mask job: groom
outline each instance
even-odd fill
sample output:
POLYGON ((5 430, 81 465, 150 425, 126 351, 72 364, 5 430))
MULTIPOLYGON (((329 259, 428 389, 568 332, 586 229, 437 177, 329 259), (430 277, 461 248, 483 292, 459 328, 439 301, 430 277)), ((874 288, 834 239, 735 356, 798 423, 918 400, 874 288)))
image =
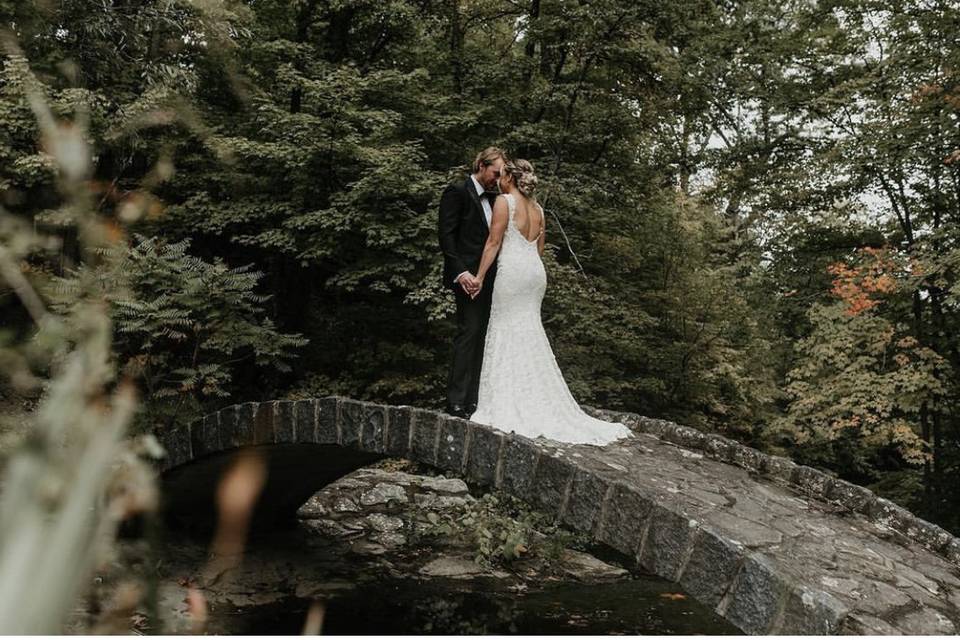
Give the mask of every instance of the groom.
POLYGON ((439 207, 439 244, 444 256, 443 285, 455 291, 457 329, 453 343, 453 357, 447 385, 447 413, 459 417, 469 417, 476 409, 480 374, 496 269, 495 263, 488 272, 485 283, 478 296, 470 297, 476 292, 479 282, 475 276, 488 235, 496 187, 506 159, 505 153, 497 147, 488 147, 477 155, 472 167, 472 174, 463 182, 449 185, 442 194, 439 207))

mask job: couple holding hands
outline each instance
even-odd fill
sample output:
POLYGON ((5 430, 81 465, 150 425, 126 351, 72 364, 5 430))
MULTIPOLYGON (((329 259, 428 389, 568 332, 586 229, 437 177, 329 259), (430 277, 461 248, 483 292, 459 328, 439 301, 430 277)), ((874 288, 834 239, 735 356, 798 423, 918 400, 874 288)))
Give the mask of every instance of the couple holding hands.
POLYGON ((560 441, 601 445, 632 434, 623 424, 601 421, 585 414, 572 396, 558 366, 541 321, 540 310, 546 287, 546 274, 541 257, 545 246, 545 212, 536 200, 537 177, 530 161, 510 159, 500 148, 488 147, 477 155, 467 180, 447 186, 440 199, 438 228, 439 244, 444 257, 443 284, 455 292, 457 328, 453 343, 453 356, 447 384, 447 413, 530 437, 540 436, 560 441))

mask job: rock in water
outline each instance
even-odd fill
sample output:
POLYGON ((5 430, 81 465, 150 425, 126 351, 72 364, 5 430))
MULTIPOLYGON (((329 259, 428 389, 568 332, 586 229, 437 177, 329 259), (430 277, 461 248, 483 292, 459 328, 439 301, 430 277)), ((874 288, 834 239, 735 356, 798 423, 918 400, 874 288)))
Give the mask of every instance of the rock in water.
POLYGON ((496 577, 506 577, 510 574, 497 571, 491 572, 470 559, 453 557, 442 557, 429 562, 419 570, 419 574, 431 577, 439 577, 461 579, 467 579, 483 575, 492 575, 496 577))
POLYGON ((382 545, 366 540, 359 540, 351 545, 351 552, 361 555, 381 555, 387 552, 387 549, 382 545))
POLYGON ((614 566, 604 562, 589 554, 569 549, 565 549, 559 561, 560 569, 566 574, 578 580, 585 582, 595 582, 614 581, 628 576, 628 571, 620 567, 614 566))

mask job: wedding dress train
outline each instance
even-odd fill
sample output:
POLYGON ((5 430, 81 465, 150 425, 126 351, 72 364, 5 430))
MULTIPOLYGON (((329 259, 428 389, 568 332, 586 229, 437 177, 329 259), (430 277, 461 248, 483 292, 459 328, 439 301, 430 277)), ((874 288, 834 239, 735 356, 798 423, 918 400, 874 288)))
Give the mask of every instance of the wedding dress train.
POLYGON ((570 392, 559 368, 541 321, 541 305, 546 287, 546 273, 537 248, 537 238, 530 242, 515 225, 516 202, 512 194, 506 194, 509 219, 500 250, 482 364, 477 409, 470 417, 472 421, 531 437, 541 436, 559 441, 602 445, 632 434, 626 426, 593 418, 582 411, 570 392))

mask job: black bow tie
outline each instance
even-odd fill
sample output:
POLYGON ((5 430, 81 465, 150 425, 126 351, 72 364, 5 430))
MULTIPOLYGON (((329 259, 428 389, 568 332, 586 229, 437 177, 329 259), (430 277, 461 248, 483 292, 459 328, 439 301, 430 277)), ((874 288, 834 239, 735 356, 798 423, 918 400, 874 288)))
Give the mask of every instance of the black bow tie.
POLYGON ((482 195, 482 197, 484 197, 494 199, 499 195, 500 195, 500 192, 496 191, 484 191, 482 195))

